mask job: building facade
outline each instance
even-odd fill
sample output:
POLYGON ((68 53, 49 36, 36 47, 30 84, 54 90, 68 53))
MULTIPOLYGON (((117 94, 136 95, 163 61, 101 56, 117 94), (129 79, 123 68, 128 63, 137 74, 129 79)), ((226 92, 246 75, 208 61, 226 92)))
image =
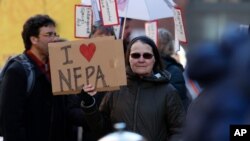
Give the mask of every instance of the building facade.
POLYGON ((189 46, 191 46, 195 43, 200 41, 204 39, 216 39, 220 38, 220 36, 226 26, 230 24, 244 24, 249 25, 250 23, 250 19, 249 15, 250 11, 250 0, 190 0, 186 3, 185 8, 185 17, 186 21, 187 37, 189 42, 189 46))

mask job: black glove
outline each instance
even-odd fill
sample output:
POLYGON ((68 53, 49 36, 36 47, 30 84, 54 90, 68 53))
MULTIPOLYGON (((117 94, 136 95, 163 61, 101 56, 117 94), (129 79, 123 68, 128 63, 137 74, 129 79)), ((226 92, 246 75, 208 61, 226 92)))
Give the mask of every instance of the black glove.
POLYGON ((81 107, 87 107, 92 105, 96 102, 95 101, 94 97, 91 96, 82 90, 80 94, 78 95, 80 95, 81 103, 81 107))

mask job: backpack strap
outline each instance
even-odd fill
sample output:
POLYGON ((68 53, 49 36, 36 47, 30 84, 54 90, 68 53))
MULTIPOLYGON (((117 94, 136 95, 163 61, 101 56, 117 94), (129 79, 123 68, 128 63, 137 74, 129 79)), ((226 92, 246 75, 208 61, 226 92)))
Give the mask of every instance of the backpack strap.
POLYGON ((27 56, 26 54, 21 54, 19 55, 15 57, 14 56, 14 60, 20 63, 20 65, 21 63, 26 73, 27 79, 27 94, 29 95, 33 89, 35 82, 35 74, 33 68, 34 70, 34 66, 30 61, 30 60, 27 56))
POLYGON ((30 59, 26 56, 28 55, 22 54, 18 55, 12 57, 8 60, 3 68, 3 69, 0 75, 0 82, 1 82, 3 78, 5 73, 8 69, 11 64, 16 61, 16 62, 20 63, 23 67, 25 71, 27 78, 27 95, 29 95, 33 89, 35 82, 35 73, 33 69, 34 69, 34 65, 30 62, 30 59))
POLYGON ((2 69, 1 73, 0 74, 0 83, 2 83, 5 73, 8 69, 10 65, 14 62, 14 58, 17 56, 13 56, 9 58, 2 69))

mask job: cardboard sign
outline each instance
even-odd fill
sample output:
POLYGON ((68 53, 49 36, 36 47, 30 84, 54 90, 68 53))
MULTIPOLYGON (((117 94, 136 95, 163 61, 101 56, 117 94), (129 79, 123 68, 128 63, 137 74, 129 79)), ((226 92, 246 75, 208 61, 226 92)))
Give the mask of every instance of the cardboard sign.
POLYGON ((75 94, 80 92, 84 85, 91 84, 95 86, 98 91, 106 91, 113 90, 119 88, 119 86, 127 84, 126 80, 125 65, 123 47, 122 40, 114 40, 114 37, 98 37, 100 38, 95 38, 83 40, 73 41, 54 43, 49 43, 49 50, 52 85, 53 95, 71 94, 75 94))
POLYGON ((87 5, 75 5, 75 37, 78 38, 88 38, 91 32, 92 20, 92 10, 91 6, 87 5))
POLYGON ((102 19, 102 22, 104 26, 119 25, 119 21, 117 7, 116 0, 99 0, 102 19))
POLYGON ((157 46, 158 36, 158 22, 156 21, 153 21, 149 22, 145 22, 145 32, 146 36, 150 37, 155 43, 157 46))

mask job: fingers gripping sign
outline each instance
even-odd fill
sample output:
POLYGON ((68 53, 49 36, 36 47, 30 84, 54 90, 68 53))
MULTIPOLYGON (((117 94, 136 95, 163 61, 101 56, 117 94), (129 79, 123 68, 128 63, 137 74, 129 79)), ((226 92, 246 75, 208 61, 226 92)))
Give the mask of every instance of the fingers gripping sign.
POLYGON ((89 84, 83 87, 83 91, 87 93, 91 96, 94 96, 97 92, 95 88, 92 84, 89 84))

